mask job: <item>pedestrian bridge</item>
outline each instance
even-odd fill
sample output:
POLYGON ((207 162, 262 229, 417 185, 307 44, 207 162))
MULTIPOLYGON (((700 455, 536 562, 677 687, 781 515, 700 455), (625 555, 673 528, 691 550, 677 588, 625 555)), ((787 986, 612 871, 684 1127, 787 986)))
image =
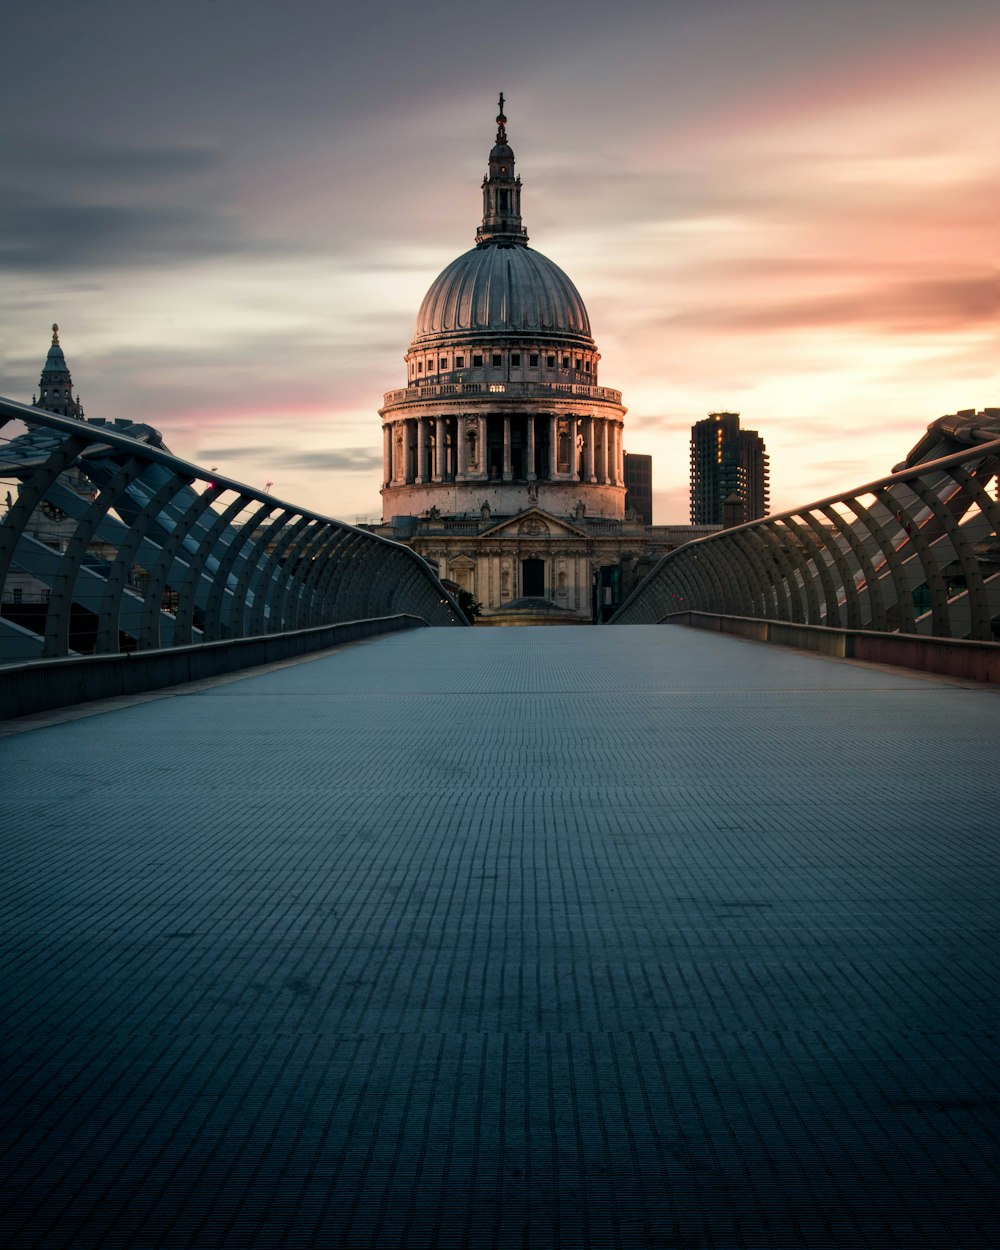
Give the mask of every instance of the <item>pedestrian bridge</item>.
POLYGON ((4 816, 5 1244, 21 1247, 376 1247, 995 1247, 998 1237, 996 1036, 999 692, 988 686, 909 674, 677 627, 626 625, 600 629, 423 629, 388 635, 246 673, 7 723, 1 742, 4 816))

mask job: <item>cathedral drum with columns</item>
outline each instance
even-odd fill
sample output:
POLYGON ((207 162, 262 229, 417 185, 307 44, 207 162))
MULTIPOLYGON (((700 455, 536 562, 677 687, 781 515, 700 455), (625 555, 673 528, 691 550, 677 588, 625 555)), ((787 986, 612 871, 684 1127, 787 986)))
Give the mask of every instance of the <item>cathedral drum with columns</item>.
POLYGON ((600 569, 619 565, 628 551, 649 546, 646 528, 626 520, 621 392, 599 385, 599 356, 584 303, 569 276, 529 245, 521 216, 521 183, 507 138, 502 94, 496 136, 482 188, 484 214, 472 248, 448 265, 433 282, 420 307, 406 360, 407 386, 386 393, 383 408, 383 530, 408 543, 483 604, 483 619, 496 623, 590 621, 600 569))

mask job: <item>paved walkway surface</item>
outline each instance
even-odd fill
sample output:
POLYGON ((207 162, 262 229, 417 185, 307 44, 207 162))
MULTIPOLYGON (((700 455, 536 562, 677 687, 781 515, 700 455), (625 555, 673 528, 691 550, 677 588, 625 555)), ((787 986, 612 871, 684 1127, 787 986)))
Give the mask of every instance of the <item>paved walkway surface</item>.
POLYGON ((348 647, 320 658, 3 739, 2 912, 5 1074, 2 1243, 13 1250, 256 1247, 936 1247, 965 1249, 999 1245, 996 1032, 1000 694, 666 626, 596 629, 424 630, 348 647))

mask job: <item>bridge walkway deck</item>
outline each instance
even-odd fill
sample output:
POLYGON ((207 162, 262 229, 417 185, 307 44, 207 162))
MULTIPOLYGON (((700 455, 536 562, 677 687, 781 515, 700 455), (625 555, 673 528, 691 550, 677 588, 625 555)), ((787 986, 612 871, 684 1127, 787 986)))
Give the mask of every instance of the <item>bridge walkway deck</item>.
POLYGON ((3 1244, 12 1248, 349 1247, 981 1247, 998 1245, 997 926, 999 700, 996 690, 889 672, 679 628, 428 630, 356 644, 333 653, 4 737, 3 907, 5 1076, 3 1244))

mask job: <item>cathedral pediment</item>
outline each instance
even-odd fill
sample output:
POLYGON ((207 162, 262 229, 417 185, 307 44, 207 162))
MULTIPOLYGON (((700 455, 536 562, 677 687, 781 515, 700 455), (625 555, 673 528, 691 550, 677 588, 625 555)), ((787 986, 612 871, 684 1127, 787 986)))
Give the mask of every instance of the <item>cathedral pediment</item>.
POLYGON ((542 541, 548 539, 585 538, 589 536, 586 531, 561 518, 555 516, 538 507, 532 507, 479 534, 479 538, 530 538, 542 541))

